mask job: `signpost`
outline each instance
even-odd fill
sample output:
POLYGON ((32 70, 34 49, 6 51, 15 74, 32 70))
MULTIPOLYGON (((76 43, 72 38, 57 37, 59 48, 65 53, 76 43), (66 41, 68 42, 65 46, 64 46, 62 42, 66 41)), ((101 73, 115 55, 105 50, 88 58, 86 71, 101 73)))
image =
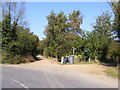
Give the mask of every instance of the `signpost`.
POLYGON ((74 55, 76 48, 73 47, 73 55, 74 55))

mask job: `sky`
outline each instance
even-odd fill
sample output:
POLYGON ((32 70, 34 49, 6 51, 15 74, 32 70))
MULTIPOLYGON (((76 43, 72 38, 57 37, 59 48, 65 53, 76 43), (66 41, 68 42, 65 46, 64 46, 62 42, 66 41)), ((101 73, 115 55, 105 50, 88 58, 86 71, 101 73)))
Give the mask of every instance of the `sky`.
POLYGON ((90 31, 92 30, 92 26, 95 22, 96 18, 102 14, 102 12, 107 11, 112 12, 110 7, 108 3, 106 2, 26 2, 26 20, 28 21, 31 32, 32 32, 39 37, 40 41, 41 40, 46 37, 45 36, 43 32, 44 32, 45 28, 47 25, 47 20, 46 16, 48 16, 52 10, 56 13, 60 13, 58 12, 62 11, 67 15, 71 13, 75 10, 80 10, 81 14, 84 16, 83 21, 83 25, 82 23, 80 27, 84 30, 86 31, 90 31))

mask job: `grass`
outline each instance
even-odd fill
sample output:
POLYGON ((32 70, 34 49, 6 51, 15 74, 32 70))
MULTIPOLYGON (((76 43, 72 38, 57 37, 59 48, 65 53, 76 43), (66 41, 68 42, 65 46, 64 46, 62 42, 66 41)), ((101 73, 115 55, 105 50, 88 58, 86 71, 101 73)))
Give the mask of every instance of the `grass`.
POLYGON ((107 74, 105 75, 115 78, 119 77, 118 76, 118 68, 116 67, 108 67, 104 72, 107 74))
POLYGON ((0 59, 0 64, 2 64, 2 59, 0 59))
POLYGON ((89 61, 91 62, 79 62, 75 64, 99 64, 93 61, 89 61))
POLYGON ((69 63, 61 64, 61 62, 58 62, 58 64, 63 65, 73 65, 86 64, 99 64, 99 62, 95 63, 97 62, 91 61, 89 62, 79 62, 72 64, 69 63))

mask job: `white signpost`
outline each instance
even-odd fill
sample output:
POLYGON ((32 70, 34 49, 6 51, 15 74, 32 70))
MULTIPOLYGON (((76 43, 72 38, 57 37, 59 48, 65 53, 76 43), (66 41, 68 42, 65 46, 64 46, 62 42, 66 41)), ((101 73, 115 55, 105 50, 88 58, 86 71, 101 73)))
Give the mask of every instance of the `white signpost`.
POLYGON ((73 47, 73 55, 74 55, 76 48, 73 47))

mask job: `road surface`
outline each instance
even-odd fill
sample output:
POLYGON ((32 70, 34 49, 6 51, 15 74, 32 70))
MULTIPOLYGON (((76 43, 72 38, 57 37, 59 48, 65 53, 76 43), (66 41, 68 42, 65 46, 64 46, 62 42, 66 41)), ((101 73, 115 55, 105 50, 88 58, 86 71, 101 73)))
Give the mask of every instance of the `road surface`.
POLYGON ((27 89, 32 88, 118 88, 118 84, 117 79, 114 79, 103 76, 90 74, 81 72, 77 72, 77 71, 66 68, 62 65, 57 64, 48 60, 43 59, 43 60, 35 62, 29 64, 15 65, 2 65, 2 88, 23 88, 27 89))

